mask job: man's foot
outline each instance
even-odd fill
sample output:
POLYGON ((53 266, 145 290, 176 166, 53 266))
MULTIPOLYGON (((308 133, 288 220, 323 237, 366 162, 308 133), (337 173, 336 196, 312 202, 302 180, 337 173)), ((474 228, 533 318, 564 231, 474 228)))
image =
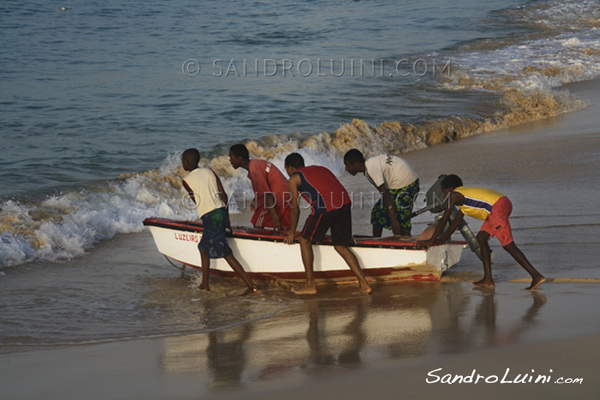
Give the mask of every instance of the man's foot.
POLYGON ((240 296, 244 296, 252 294, 256 294, 260 292, 261 291, 257 288, 255 287, 253 288, 249 288, 240 296))
POLYGON ((305 286, 303 288, 297 289, 292 288, 291 290, 294 294, 303 295, 313 295, 317 293, 317 291, 315 287, 305 286))
POLYGON ((546 280, 545 277, 544 277, 540 275, 539 277, 536 277, 532 279, 532 282, 530 286, 525 289, 527 290, 533 291, 534 290, 546 280))
POLYGON ((494 288, 495 286, 494 281, 490 279, 484 279, 486 278, 482 279, 482 280, 474 282, 473 283, 476 287, 494 288))
POLYGON ((367 295, 372 293, 372 289, 366 282, 364 285, 360 285, 359 287, 359 291, 361 294, 365 294, 367 295))

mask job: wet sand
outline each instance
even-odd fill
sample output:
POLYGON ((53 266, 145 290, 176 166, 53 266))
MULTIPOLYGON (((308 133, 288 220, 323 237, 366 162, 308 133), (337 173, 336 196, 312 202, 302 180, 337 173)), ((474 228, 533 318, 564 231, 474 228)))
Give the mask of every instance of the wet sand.
MULTIPOLYGON (((526 283, 513 281, 528 277, 493 241, 495 290, 475 290, 470 281, 481 276, 481 265, 474 255, 466 253, 459 266, 439 282, 376 286, 372 296, 357 295, 354 288, 342 288, 306 298, 280 296, 281 308, 269 317, 224 330, 171 337, 14 351, 1 354, 0 377, 0 399, 133 399, 245 399, 363 399, 422 399, 458 396, 489 399, 562 398, 597 399, 600 392, 597 356, 600 352, 600 321, 596 318, 600 295, 600 281, 568 281, 572 278, 600 278, 598 229, 600 222, 597 199, 600 161, 600 82, 573 85, 572 90, 592 104, 586 110, 505 131, 465 139, 404 155, 420 174, 424 189, 442 173, 461 174, 467 185, 490 186, 508 194, 514 203, 513 220, 515 240, 532 262, 548 278, 565 278, 566 282, 547 282, 534 292, 525 291, 526 283), (446 384, 463 376, 464 383, 446 384)), ((343 177, 350 190, 362 190, 369 187, 358 177, 343 177)), ((149 233, 135 239, 137 246, 153 247, 149 233)), ((368 225, 358 220, 355 231, 367 234, 368 225)), ((415 224, 421 228, 432 216, 422 215, 415 224)), ((124 238, 107 251, 118 251, 114 246, 129 246, 128 238, 124 238)), ((263 301, 268 293, 257 296, 255 302, 263 301)), ((356 218, 364 218, 364 212, 357 211, 356 218)), ((477 231, 477 224, 469 220, 472 229, 477 231)))

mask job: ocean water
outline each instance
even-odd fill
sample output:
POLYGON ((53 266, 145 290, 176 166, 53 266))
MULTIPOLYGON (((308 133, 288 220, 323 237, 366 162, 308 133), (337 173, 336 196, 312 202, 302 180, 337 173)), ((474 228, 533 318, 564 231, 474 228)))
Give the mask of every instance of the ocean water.
MULTIPOLYGON (((222 176, 230 196, 243 200, 252 195, 245 174, 230 167, 226 155, 229 145, 244 141, 254 157, 268 158, 280 167, 287 153, 299 150, 309 162, 321 164, 343 174, 342 154, 355 146, 370 156, 383 152, 400 154, 460 138, 571 112, 586 106, 563 87, 568 83, 591 80, 600 75, 600 7, 596 1, 430 1, 422 4, 406 1, 232 1, 218 2, 179 0, 167 2, 21 2, 6 0, 0 6, 0 198, 0 274, 26 276, 74 273, 93 247, 108 246, 121 237, 146 231, 141 222, 147 217, 196 218, 182 200, 180 154, 186 147, 199 147, 206 163, 222 176)), ((38 334, 43 315, 23 334, 8 321, 15 333, 7 339, 11 344, 47 340, 53 343, 98 339, 93 335, 76 335, 73 329, 38 334)), ((148 302, 140 306, 132 295, 118 301, 126 307, 106 317, 110 320, 155 314, 148 302)), ((57 296, 57 303, 68 306, 79 290, 85 294, 88 276, 57 296)), ((41 294, 20 292, 16 281, 14 298, 26 305, 44 301, 41 294)), ((120 327, 118 338, 148 330, 141 317, 139 331, 120 327)))
POLYGON ((33 261, 77 257, 97 243, 121 233, 141 232, 143 218, 152 215, 175 216, 187 212, 180 207, 178 182, 168 179, 178 173, 179 153, 187 147, 199 147, 209 164, 226 178, 227 190, 243 197, 250 186, 222 157, 231 143, 247 142, 254 156, 269 158, 279 163, 289 151, 302 150, 311 162, 325 164, 341 174, 339 155, 354 146, 370 155, 382 152, 402 153, 452 139, 563 113, 582 107, 582 103, 561 88, 565 83, 591 79, 599 74, 600 12, 596 1, 528 2, 519 1, 410 3, 381 1, 271 2, 168 2, 149 1, 139 4, 92 2, 57 5, 48 3, 6 1, 0 7, 3 45, 0 49, 0 230, 0 269, 33 261))

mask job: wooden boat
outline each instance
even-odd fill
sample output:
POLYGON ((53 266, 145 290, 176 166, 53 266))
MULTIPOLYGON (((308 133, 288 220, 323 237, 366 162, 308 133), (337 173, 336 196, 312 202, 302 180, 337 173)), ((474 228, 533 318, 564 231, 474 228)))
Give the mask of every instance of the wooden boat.
MULTIPOLYGON (((442 273, 459 261, 465 242, 461 241, 453 241, 423 249, 417 247, 416 238, 401 238, 392 236, 383 238, 363 237, 356 237, 356 244, 350 247, 357 257, 365 275, 370 282, 411 280, 416 281, 435 281, 440 279, 442 273)), ((252 279, 281 279, 293 281, 304 281, 305 275, 298 244, 290 245, 283 243, 285 237, 283 233, 267 229, 236 227, 228 235, 228 241, 236 257, 252 279)), ((187 221, 159 218, 146 218, 143 223, 149 227, 159 252, 168 258, 195 269, 201 270, 201 260, 197 246, 201 238, 203 229, 201 222, 187 221)), ((317 284, 329 284, 356 283, 356 278, 326 237, 323 242, 314 245, 314 271, 317 284)), ((212 259, 210 269, 211 273, 227 276, 236 275, 224 259, 212 259)))

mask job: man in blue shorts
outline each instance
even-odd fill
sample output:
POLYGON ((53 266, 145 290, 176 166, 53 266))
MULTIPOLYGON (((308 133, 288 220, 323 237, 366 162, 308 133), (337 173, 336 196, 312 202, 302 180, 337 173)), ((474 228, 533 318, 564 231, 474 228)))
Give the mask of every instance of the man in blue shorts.
POLYGON ((298 290, 292 290, 297 294, 316 294, 313 268, 314 258, 312 244, 322 240, 327 231, 331 228, 331 240, 335 249, 342 257, 358 279, 360 293, 369 294, 372 290, 365 278, 355 255, 348 247, 354 243, 351 221, 351 200, 347 191, 331 171, 321 166, 305 166, 303 157, 297 153, 291 153, 285 160, 285 169, 289 176, 288 187, 291 194, 291 227, 284 242, 293 245, 300 213, 299 206, 299 196, 302 195, 310 204, 312 209, 299 238, 301 253, 306 275, 306 283, 304 287, 298 290))
POLYGON ((211 169, 199 167, 200 155, 198 149, 187 149, 182 155, 182 165, 185 171, 189 172, 182 182, 190 197, 195 204, 199 215, 203 223, 203 234, 198 246, 201 256, 202 278, 201 289, 209 290, 209 271, 211 258, 224 258, 240 278, 249 286, 244 295, 258 292, 259 290, 246 273, 244 269, 233 254, 225 236, 225 230, 228 224, 227 203, 228 199, 220 180, 211 169))

